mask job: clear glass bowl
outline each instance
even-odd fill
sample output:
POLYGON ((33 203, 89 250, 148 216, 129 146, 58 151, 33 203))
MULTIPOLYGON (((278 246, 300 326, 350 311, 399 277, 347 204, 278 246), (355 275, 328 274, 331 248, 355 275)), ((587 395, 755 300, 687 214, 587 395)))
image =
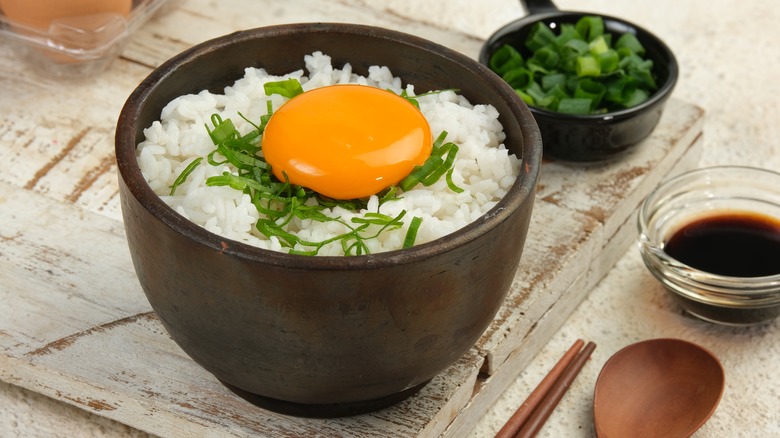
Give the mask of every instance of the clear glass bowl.
MULTIPOLYGON (((115 13, 102 13, 54 18, 47 28, 38 28, 11 18, 2 10, 2 6, 19 1, 0 0, 0 43, 9 44, 19 59, 24 61, 38 71, 51 76, 65 78, 82 78, 94 75, 103 71, 118 57, 133 34, 139 28, 153 16, 172 6, 173 0, 132 0, 130 13, 126 16, 115 13)), ((31 20, 39 20, 43 5, 29 7, 39 0, 29 0, 24 13, 31 20)))
POLYGON ((684 310, 699 318, 716 323, 732 325, 750 325, 770 320, 780 315, 780 254, 776 254, 778 274, 759 277, 740 277, 719 275, 697 269, 672 258, 664 250, 669 238, 682 227, 697 220, 722 214, 745 213, 766 216, 780 223, 780 173, 751 167, 724 166, 699 169, 675 177, 663 183, 645 199, 639 210, 638 225, 640 234, 639 247, 644 262, 650 271, 678 301, 684 310))

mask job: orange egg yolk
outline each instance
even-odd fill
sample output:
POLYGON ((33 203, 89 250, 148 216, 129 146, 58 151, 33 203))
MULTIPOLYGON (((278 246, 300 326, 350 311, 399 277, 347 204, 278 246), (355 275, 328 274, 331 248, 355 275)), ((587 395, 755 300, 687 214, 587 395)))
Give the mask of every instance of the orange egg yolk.
POLYGON ((407 100, 391 92, 370 86, 358 85, 333 85, 307 91, 294 97, 274 112, 264 131, 262 147, 264 156, 276 177, 284 181, 286 176, 290 183, 306 187, 328 197, 341 200, 367 197, 399 182, 410 173, 416 165, 422 165, 430 155, 432 147, 430 127, 421 112, 407 100))

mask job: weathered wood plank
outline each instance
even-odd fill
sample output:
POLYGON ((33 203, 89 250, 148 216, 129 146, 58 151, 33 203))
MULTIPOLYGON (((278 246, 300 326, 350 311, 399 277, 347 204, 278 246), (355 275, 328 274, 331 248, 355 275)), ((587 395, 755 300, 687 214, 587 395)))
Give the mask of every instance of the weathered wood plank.
POLYGON ((190 0, 186 2, 174 2, 177 6, 153 19, 134 36, 121 57, 103 74, 83 80, 62 81, 39 73, 19 62, 8 45, 0 46, 0 111, 7 116, 0 123, 0 158, 8 167, 0 174, 0 180, 67 201, 116 219, 120 217, 113 156, 113 137, 117 116, 127 97, 133 89, 154 67, 183 50, 202 41, 238 30, 276 24, 330 20, 377 25, 422 36, 473 56, 478 52, 482 41, 472 36, 451 32, 416 22, 363 5, 346 2, 325 3, 314 0, 293 3, 272 1, 238 0, 227 2, 210 2, 206 0, 190 0), (257 10, 263 13, 245 13, 257 10), (207 16, 200 11, 210 11, 207 16))
POLYGON ((4 115, 0 125, 0 159, 4 164, 0 177, 1 181, 72 203, 115 219, 120 219, 116 180, 113 139, 117 116, 127 96, 148 73, 148 68, 125 62, 115 63, 105 74, 82 81, 61 81, 44 76, 15 61, 8 45, 0 47, 0 110, 4 115))
MULTIPOLYGON (((505 341, 506 346, 515 346, 504 359, 490 374, 484 373, 480 375, 474 394, 468 404, 448 427, 446 434, 450 436, 462 436, 468 434, 479 419, 496 401, 501 395, 503 391, 530 363, 547 342, 562 326, 568 315, 570 315, 612 266, 625 254, 628 247, 636 242, 636 212, 635 210, 608 240, 605 246, 596 254, 591 254, 594 258, 588 270, 575 279, 569 286, 543 313, 539 318, 533 318, 533 324, 516 330, 522 335, 522 339, 511 341, 505 341)), ((701 136, 697 136, 691 143, 680 148, 684 152, 679 155, 672 151, 677 158, 669 170, 669 175, 674 175, 695 168, 701 155, 703 144, 701 136)), ((503 349, 499 346, 495 351, 494 356, 500 355, 503 349)), ((480 342, 488 342, 486 333, 480 342)))
MULTIPOLYGON (((491 375, 518 343, 520 339, 508 340, 527 335, 523 328, 514 333, 504 333, 507 328, 529 327, 536 322, 544 311, 564 294, 569 285, 585 271, 594 270, 592 286, 615 264, 615 257, 603 257, 605 248, 622 227, 626 237, 633 239, 636 235, 636 226, 627 221, 647 194, 669 173, 693 168, 690 157, 698 161, 700 148, 690 148, 704 126, 702 109, 671 99, 659 125, 659 129, 630 154, 613 161, 595 164, 571 164, 560 162, 545 162, 539 184, 533 222, 528 232, 537 239, 525 249, 517 279, 526 284, 514 284, 507 300, 510 304, 504 307, 477 346, 487 352, 486 372, 491 375), (557 212, 552 206, 559 207, 568 213, 557 212), (534 279, 543 279, 546 283, 536 284, 534 279), (574 223, 561 223, 568 220, 574 223)), ((628 239, 621 239, 622 244, 616 251, 622 254, 629 243, 628 239)))
POLYGON ((413 436, 433 426, 435 436, 450 422, 430 422, 431 417, 451 419, 470 396, 483 358, 472 351, 424 388, 419 395, 379 414, 332 420, 317 420, 288 417, 254 407, 228 390, 181 351, 168 336, 147 303, 134 275, 121 223, 30 191, 0 182, 0 221, 4 226, 1 233, 0 270, 4 273, 0 297, 6 305, 0 308, 0 343, 3 349, 3 366, 0 373, 3 379, 154 433, 176 431, 188 431, 198 435, 229 432, 238 436, 252 436, 260 432, 269 436, 278 436, 286 431, 291 436, 313 435, 380 436, 389 432, 397 436, 413 436), (159 420, 149 422, 150 413, 159 420), (29 209, 28 204, 42 208, 29 209))
POLYGON ((0 183, 0 221, 2 225, 0 232, 0 270, 3 274, 0 286, 0 315, 3 337, 0 341, 6 355, 19 357, 50 345, 57 349, 56 342, 63 341, 60 347, 67 347, 70 342, 62 340, 81 330, 115 321, 132 314, 151 311, 140 289, 124 241, 124 231, 121 222, 105 219, 95 220, 95 215, 70 204, 60 203, 31 191, 0 183))
MULTIPOLYGON (((1 293, 8 306, 0 314, 3 352, 2 378, 155 434, 170 435, 183 430, 200 435, 225 433, 237 436, 323 433, 345 436, 381 436, 390 432, 396 436, 438 436, 449 426, 456 436, 472 424, 469 419, 479 416, 544 343, 562 321, 633 238, 633 224, 626 219, 618 238, 604 235, 604 225, 591 215, 566 209, 567 202, 553 203, 540 199, 535 209, 533 231, 509 298, 494 323, 475 348, 415 396, 391 408, 370 415, 332 420, 316 420, 287 417, 254 407, 231 393, 192 361, 171 341, 149 308, 133 274, 121 223, 72 203, 8 184, 0 184, 1 211, 0 268, 4 274, 1 293), (493 366, 483 364, 487 357, 493 366)), ((677 142, 670 147, 658 147, 664 157, 678 157, 666 170, 672 173, 691 166, 697 156, 697 148, 677 142)), ((678 103, 669 108, 676 120, 686 120, 686 111, 701 115, 697 108, 678 103)), ((540 198, 544 193, 551 172, 544 172, 540 198)), ((581 184, 589 184, 586 173, 581 184)), ((545 169, 558 165, 546 162, 545 169)))
POLYGON ((476 58, 483 39, 463 33, 452 32, 425 22, 425 17, 411 20, 390 10, 384 9, 381 4, 370 5, 360 1, 340 1, 324 2, 316 0, 302 0, 294 2, 281 2, 270 0, 238 0, 219 2, 204 0, 188 0, 172 11, 148 23, 123 52, 123 58, 149 66, 156 66, 173 55, 197 43, 236 31, 265 26, 303 22, 341 22, 380 26, 412 34, 434 41, 476 58))

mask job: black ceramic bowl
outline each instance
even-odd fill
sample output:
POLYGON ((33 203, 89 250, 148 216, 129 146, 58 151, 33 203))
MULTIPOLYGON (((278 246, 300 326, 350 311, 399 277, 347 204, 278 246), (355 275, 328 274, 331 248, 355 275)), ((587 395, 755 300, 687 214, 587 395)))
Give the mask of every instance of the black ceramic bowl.
MULTIPOLYGON (((484 44, 479 55, 480 62, 488 66, 491 55, 504 44, 509 44, 517 48, 524 48, 524 43, 534 23, 541 22, 553 28, 559 28, 562 23, 574 23, 584 15, 598 15, 604 18, 605 31, 613 34, 615 38, 627 32, 633 33, 646 49, 645 57, 653 60, 658 90, 644 103, 628 109, 593 115, 569 115, 532 107, 531 111, 539 126, 543 138, 545 157, 572 161, 601 161, 616 156, 641 142, 654 130, 661 116, 665 104, 672 92, 678 77, 678 66, 675 56, 665 43, 648 31, 636 25, 618 18, 585 12, 560 11, 548 0, 525 0, 529 15, 508 24, 495 32, 484 44)), ((521 51, 524 55, 529 53, 521 51)))
POLYGON ((496 314, 512 282, 526 238, 540 166, 542 147, 540 133, 529 111, 510 87, 484 66, 459 53, 416 37, 378 28, 357 25, 312 23, 276 26, 238 32, 193 47, 160 66, 133 91, 120 114, 116 134, 116 151, 123 216, 134 266, 146 296, 170 335, 195 361, 242 395, 306 413, 355 412, 382 406, 384 401, 402 398, 446 368, 472 347, 496 314), (350 62, 355 72, 366 75, 370 65, 385 65, 417 91, 456 88, 473 103, 492 104, 500 112, 508 149, 523 159, 519 177, 504 198, 484 216, 459 231, 435 241, 404 250, 353 257, 318 257, 284 254, 225 239, 189 222, 169 207, 148 187, 136 161, 135 147, 143 138, 143 129, 159 118, 162 108, 175 97, 204 89, 219 90, 243 76, 246 66, 264 67, 270 74, 282 74, 303 68, 303 56, 318 50, 331 56, 335 66, 350 62))

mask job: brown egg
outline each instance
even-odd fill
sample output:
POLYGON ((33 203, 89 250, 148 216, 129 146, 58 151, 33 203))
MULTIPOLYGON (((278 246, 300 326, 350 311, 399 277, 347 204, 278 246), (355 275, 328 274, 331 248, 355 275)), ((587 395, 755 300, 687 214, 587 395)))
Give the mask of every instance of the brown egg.
POLYGON ((81 61, 90 58, 85 53, 96 49, 100 49, 112 42, 126 30, 126 18, 133 8, 133 0, 0 0, 0 10, 11 23, 17 33, 27 35, 34 40, 42 41, 40 52, 47 57, 59 63, 69 63, 81 61))
POLYGON ((113 13, 125 16, 129 14, 132 7, 132 0, 82 0, 76 1, 64 0, 0 0, 0 7, 6 17, 16 23, 44 30, 48 29, 52 21, 59 18, 66 18, 81 17, 103 13, 113 13))

